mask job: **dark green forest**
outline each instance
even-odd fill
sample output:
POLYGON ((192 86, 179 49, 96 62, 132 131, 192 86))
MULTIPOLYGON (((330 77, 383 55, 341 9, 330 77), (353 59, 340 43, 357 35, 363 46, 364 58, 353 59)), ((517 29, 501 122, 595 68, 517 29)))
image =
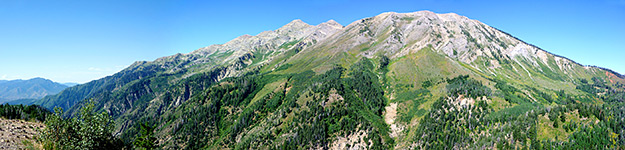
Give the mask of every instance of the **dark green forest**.
POLYGON ((0 117, 2 117, 8 119, 15 119, 30 120, 45 121, 46 117, 51 114, 51 112, 45 108, 41 106, 37 105, 15 105, 3 104, 1 105, 0 106, 0 117))

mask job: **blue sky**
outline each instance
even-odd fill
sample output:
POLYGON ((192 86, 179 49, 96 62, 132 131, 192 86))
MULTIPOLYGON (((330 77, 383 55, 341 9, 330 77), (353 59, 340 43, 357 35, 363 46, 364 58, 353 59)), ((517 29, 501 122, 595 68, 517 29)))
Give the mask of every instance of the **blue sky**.
POLYGON ((399 12, 409 12, 428 10, 438 13, 452 12, 480 21, 509 33, 527 42, 559 55, 564 56, 584 65, 593 65, 609 68, 620 73, 625 73, 625 0, 620 0, 514 1, 425 0, 391 1, 337 0, 327 1, 173 1, 148 0, 144 1, 92 0, 87 1, 47 0, 36 1, 28 0, 2 0, 0 4, 0 80, 21 79, 40 77, 51 79, 58 82, 74 82, 83 83, 113 74, 138 60, 153 60, 159 57, 181 53, 187 53, 199 48, 214 44, 224 43, 236 37, 246 34, 255 35, 263 31, 274 30, 295 19, 299 19, 314 25, 333 19, 344 25, 360 19, 390 11, 399 12))

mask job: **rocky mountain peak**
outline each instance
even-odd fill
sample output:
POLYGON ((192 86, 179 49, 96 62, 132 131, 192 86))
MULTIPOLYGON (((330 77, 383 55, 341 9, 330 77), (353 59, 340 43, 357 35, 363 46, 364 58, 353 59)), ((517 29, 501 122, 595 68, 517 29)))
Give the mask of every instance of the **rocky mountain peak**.
POLYGON ((339 23, 334 20, 329 20, 325 22, 318 25, 316 26, 319 28, 331 28, 340 29, 344 27, 339 23))
POLYGON ((296 19, 276 30, 276 32, 281 33, 297 32, 303 30, 303 29, 312 27, 313 26, 306 23, 299 19, 296 19))
POLYGON ((339 31, 343 30, 343 26, 337 22, 333 20, 329 20, 329 21, 322 23, 314 27, 316 28, 309 34, 308 38, 304 39, 304 42, 310 42, 308 43, 315 41, 320 41, 333 34, 339 31))
POLYGON ((332 19, 330 20, 329 20, 321 24, 325 24, 331 26, 341 26, 342 28, 342 25, 334 20, 332 19))
POLYGON ((286 25, 284 26, 310 26, 310 25, 304 22, 300 19, 295 19, 293 20, 286 25))

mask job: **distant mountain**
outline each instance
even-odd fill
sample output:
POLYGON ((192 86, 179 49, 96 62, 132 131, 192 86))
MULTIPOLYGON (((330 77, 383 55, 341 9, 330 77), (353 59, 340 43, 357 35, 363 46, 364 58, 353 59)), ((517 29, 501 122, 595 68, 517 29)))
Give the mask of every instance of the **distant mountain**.
POLYGON ((553 54, 479 21, 452 13, 438 14, 426 10, 412 13, 385 13, 372 17, 361 19, 344 26, 332 20, 318 25, 310 25, 296 19, 276 30, 263 32, 257 35, 243 35, 223 44, 211 45, 186 54, 178 54, 149 61, 140 61, 111 76, 68 88, 58 94, 47 96, 35 102, 48 108, 63 107, 67 116, 75 116, 83 105, 90 101, 94 103, 97 110, 107 112, 115 119, 116 129, 122 139, 132 141, 139 132, 139 124, 145 122, 156 126, 155 133, 158 145, 164 149, 437 149, 617 149, 625 143, 625 82, 623 76, 607 69, 579 64, 567 58, 553 54))
POLYGON ((52 81, 47 79, 41 78, 34 78, 27 80, 18 80, 0 81, 0 103, 4 103, 10 101, 14 101, 11 103, 19 103, 18 100, 26 100, 31 101, 34 99, 39 99, 44 97, 44 96, 56 94, 69 86, 58 83, 52 81))
POLYGON ((67 86, 70 87, 75 86, 80 84, 78 83, 68 82, 66 83, 62 83, 62 84, 67 86))
POLYGON ((2 102, 4 103, 12 105, 17 105, 21 104, 26 105, 30 105, 36 102, 41 99, 16 99, 18 100, 13 100, 2 102))

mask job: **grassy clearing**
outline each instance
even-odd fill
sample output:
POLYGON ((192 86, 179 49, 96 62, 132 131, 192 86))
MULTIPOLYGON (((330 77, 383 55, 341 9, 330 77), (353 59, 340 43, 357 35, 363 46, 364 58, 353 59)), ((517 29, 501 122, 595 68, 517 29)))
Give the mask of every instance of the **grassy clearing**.
POLYGON ((260 99, 264 97, 268 94, 277 90, 284 89, 283 85, 284 86, 286 82, 286 78, 282 78, 277 81, 267 84, 257 93, 248 105, 248 107, 260 99))
POLYGON ((582 118, 579 114, 577 110, 569 112, 563 114, 566 116, 566 120, 564 123, 560 122, 559 127, 555 128, 553 125, 553 121, 549 120, 548 114, 542 115, 539 116, 538 127, 538 140, 545 140, 554 139, 557 141, 568 141, 568 136, 576 130, 568 131, 568 132, 562 127, 566 124, 569 124, 574 122, 584 124, 594 124, 598 122, 598 120, 596 117, 592 116, 588 118, 582 118))

